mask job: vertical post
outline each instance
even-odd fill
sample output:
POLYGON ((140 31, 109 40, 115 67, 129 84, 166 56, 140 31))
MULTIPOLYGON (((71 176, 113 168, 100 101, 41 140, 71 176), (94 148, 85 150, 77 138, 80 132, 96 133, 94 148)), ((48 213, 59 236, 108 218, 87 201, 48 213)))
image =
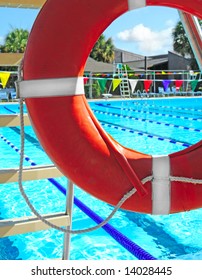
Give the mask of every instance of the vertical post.
POLYGON ((156 77, 155 73, 156 74, 154 69, 153 73, 153 77, 154 85, 154 93, 156 93, 156 77))
POLYGON ((113 61, 113 78, 116 72, 116 63, 117 62, 113 61))
MULTIPOLYGON (((73 182, 70 180, 69 179, 66 194, 66 214, 69 215, 69 226, 67 226, 67 230, 71 230, 72 226, 72 219, 73 205, 74 189, 73 182)), ((69 233, 64 233, 64 240, 63 251, 63 255, 62 259, 64 260, 68 260, 69 258, 70 250, 71 234, 69 233)))
POLYGON ((89 98, 92 99, 93 97, 93 96, 92 90, 93 92, 92 88, 93 82, 92 76, 92 72, 90 72, 89 77, 89 98))
POLYGON ((182 91, 185 92, 185 82, 184 69, 182 72, 182 81, 183 79, 182 91))
POLYGON ((147 80, 147 56, 145 56, 144 62, 145 74, 147 80))

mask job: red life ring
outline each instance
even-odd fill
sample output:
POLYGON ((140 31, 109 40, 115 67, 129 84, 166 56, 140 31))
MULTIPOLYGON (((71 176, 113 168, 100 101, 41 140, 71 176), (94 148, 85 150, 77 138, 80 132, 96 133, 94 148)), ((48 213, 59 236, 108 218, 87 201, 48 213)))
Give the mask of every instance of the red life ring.
POLYGON ((135 187, 137 192, 125 202, 122 208, 139 212, 160 214, 178 212, 202 207, 202 184, 196 185, 185 182, 170 182, 168 176, 181 176, 202 179, 202 173, 200 169, 202 154, 201 142, 183 151, 167 156, 157 158, 131 150, 122 146, 106 134, 92 113, 84 96, 83 83, 83 73, 86 61, 90 51, 96 41, 110 23, 119 16, 131 9, 153 5, 166 6, 175 8, 189 12, 202 18, 202 9, 201 0, 195 0, 194 6, 191 0, 109 0, 102 1, 86 0, 60 1, 48 0, 40 12, 31 32, 24 58, 23 76, 24 80, 20 85, 22 96, 26 98, 26 105, 35 131, 43 147, 58 168, 77 185, 94 196, 110 204, 115 205, 130 190, 135 187), (142 179, 151 175, 155 176, 153 182, 141 183, 142 179), (162 182, 160 177, 164 177, 162 182))

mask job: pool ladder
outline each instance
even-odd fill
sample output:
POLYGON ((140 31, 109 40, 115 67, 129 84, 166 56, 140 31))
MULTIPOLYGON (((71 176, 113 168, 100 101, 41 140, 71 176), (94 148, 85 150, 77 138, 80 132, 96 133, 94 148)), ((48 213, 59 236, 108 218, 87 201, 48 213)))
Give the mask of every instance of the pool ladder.
POLYGON ((119 79, 121 79, 120 87, 120 91, 121 97, 125 98, 126 97, 130 97, 131 93, 129 82, 127 70, 126 65, 122 64, 123 63, 118 63, 117 66, 117 74, 119 79))

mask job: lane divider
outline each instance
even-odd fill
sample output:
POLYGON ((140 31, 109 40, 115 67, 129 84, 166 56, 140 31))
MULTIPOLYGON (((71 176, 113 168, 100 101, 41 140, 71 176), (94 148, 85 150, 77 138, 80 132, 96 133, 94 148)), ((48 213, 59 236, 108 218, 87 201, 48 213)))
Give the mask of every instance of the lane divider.
POLYGON ((149 110, 157 112, 161 111, 165 112, 169 112, 177 114, 179 114, 187 116, 194 116, 196 118, 198 116, 200 120, 202 116, 200 113, 192 112, 193 113, 186 111, 182 111, 178 109, 174 109, 176 110, 170 108, 170 109, 163 106, 162 107, 160 106, 156 107, 158 106, 153 105, 153 107, 149 105, 145 106, 145 108, 149 108, 149 110), (160 107, 162 108, 159 108, 160 107))
POLYGON ((186 111, 187 114, 187 110, 189 112, 197 112, 201 113, 202 111, 201 109, 191 108, 182 107, 170 106, 158 105, 150 104, 146 104, 150 107, 153 107, 157 109, 159 108, 168 109, 175 110, 186 111))
MULTIPOLYGON (((134 242, 128 238, 112 226, 109 224, 105 224, 102 228, 118 243, 139 260, 155 260, 157 259, 134 242)), ((104 221, 103 220, 100 216, 93 212, 93 211, 77 198, 74 195, 74 204, 81 210, 89 217, 98 224, 99 224, 104 221)), ((53 184, 58 190, 66 196, 66 188, 65 188, 56 180, 52 178, 46 179, 53 184)), ((16 146, 5 137, 1 134, 0 133, 0 138, 14 150, 19 154, 21 153, 20 149, 16 147, 16 146)), ((28 156, 24 155, 24 159, 32 165, 32 166, 36 166, 37 164, 31 160, 28 156)))
POLYGON ((158 140, 161 141, 165 141, 170 143, 179 145, 185 147, 189 147, 194 144, 192 144, 187 142, 182 142, 172 138, 168 138, 153 134, 148 133, 143 131, 137 130, 135 130, 132 128, 127 127, 115 124, 101 120, 98 119, 100 123, 101 123, 103 127, 105 126, 109 127, 123 131, 126 131, 131 133, 135 133, 140 136, 145 136, 149 138, 153 138, 158 140))
POLYGON ((194 121, 202 122, 202 119, 200 118, 196 118, 184 116, 180 116, 176 115, 177 116, 170 114, 161 113, 155 112, 151 112, 147 110, 140 110, 136 109, 122 108, 114 106, 110 106, 110 107, 106 105, 99 103, 95 103, 95 105, 107 108, 111 108, 120 110, 131 111, 138 113, 145 113, 150 115, 154 115, 166 117, 170 117, 176 119, 180 119, 194 121))
MULTIPOLYGON (((0 133, 0 138, 7 144, 15 151, 19 154, 20 154, 20 149, 15 146, 14 144, 1 134, 0 133)), ((25 160, 31 164, 31 166, 36 166, 37 164, 32 161, 29 157, 25 155, 24 158, 25 160)))
POLYGON ((202 132, 202 129, 192 128, 187 127, 170 123, 161 122, 147 119, 140 118, 124 115, 116 113, 111 113, 103 111, 97 110, 93 110, 94 113, 107 115, 117 117, 128 119, 140 121, 150 123, 154 123, 158 125, 163 125, 168 127, 172 127, 186 130, 191 131, 198 132, 202 132))
MULTIPOLYGON (((171 109, 178 110, 192 112, 197 112, 201 113, 202 111, 201 109, 187 108, 182 107, 170 106, 157 106, 164 109, 164 108, 168 109, 166 108, 171 109)), ((148 105, 154 107, 158 105, 148 105)))

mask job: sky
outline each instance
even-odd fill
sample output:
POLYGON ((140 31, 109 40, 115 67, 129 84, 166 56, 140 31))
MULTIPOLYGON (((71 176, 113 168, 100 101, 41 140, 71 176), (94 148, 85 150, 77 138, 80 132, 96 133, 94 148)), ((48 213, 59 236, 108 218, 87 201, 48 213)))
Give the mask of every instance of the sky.
MULTIPOLYGON (((146 56, 160 54, 167 54, 168 52, 173 50, 172 45, 172 37, 171 35, 172 31, 179 19, 179 15, 176 9, 164 7, 145 7, 128 12, 117 19, 105 30, 104 34, 106 38, 111 37, 116 48, 118 48, 138 54, 146 56)), ((22 9, 6 8, 0 7, 0 44, 3 44, 5 36, 15 28, 22 28, 30 31, 31 27, 37 16, 39 10, 27 9, 22 9)))

